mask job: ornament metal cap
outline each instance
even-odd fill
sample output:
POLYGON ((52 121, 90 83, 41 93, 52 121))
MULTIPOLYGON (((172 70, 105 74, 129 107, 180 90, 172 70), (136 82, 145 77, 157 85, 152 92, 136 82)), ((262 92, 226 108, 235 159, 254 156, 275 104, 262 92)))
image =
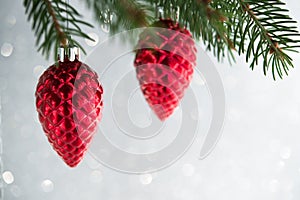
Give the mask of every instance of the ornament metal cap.
POLYGON ((176 7, 172 5, 170 5, 170 10, 168 11, 164 11, 164 7, 162 6, 157 6, 156 11, 156 17, 160 19, 163 19, 170 18, 176 22, 178 22, 179 18, 180 8, 181 7, 177 6, 176 7))
POLYGON ((65 46, 61 44, 59 48, 58 49, 58 61, 63 62, 67 59, 67 60, 72 61, 76 60, 74 59, 79 59, 79 49, 78 47, 69 45, 69 43, 67 40, 67 44, 66 48, 65 46))

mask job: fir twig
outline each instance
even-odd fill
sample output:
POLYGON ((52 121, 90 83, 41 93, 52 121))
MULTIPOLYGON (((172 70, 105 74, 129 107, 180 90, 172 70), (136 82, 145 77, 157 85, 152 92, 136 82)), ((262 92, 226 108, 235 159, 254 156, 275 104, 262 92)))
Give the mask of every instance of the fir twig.
MULTIPOLYGON (((230 59, 234 59, 232 50, 236 50, 240 54, 245 54, 246 61, 250 63, 250 68, 254 69, 256 65, 262 65, 265 76, 270 69, 275 80, 278 75, 281 79, 285 74, 288 75, 288 71, 293 66, 292 59, 286 52, 297 52, 300 40, 297 38, 300 36, 293 20, 288 15, 288 10, 284 8, 284 3, 279 0, 166 0, 122 0, 118 1, 106 0, 85 0, 88 8, 92 10, 97 21, 102 25, 108 25, 112 34, 124 30, 128 30, 139 27, 147 26, 155 20, 154 13, 158 6, 162 6, 167 16, 174 7, 180 7, 180 13, 179 22, 189 28, 195 38, 204 42, 209 50, 213 51, 214 55, 220 60, 226 56, 230 59)), ((91 26, 90 24, 83 21, 80 14, 72 6, 68 5, 62 0, 24 0, 24 5, 28 16, 28 20, 32 20, 32 27, 35 32, 39 49, 48 57, 51 49, 68 39, 71 44, 76 44, 82 48, 71 36, 77 36, 90 39, 83 31, 82 33, 80 26, 84 25, 91 26), (71 27, 67 27, 63 24, 67 21, 65 15, 68 14, 71 27)))
POLYGON ((41 51, 48 59, 51 51, 54 50, 54 55, 56 60, 57 52, 57 48, 62 44, 65 48, 68 42, 70 46, 74 45, 79 47, 85 52, 81 45, 75 40, 70 36, 77 36, 88 39, 94 40, 91 38, 81 30, 80 26, 85 26, 94 27, 88 23, 81 20, 81 15, 77 12, 75 8, 61 0, 24 0, 23 4, 26 9, 26 13, 28 16, 28 20, 32 22, 32 28, 34 31, 36 38, 36 45, 38 45, 38 51, 41 51), (71 26, 66 26, 67 20, 71 26))
POLYGON ((44 0, 45 4, 46 4, 47 10, 49 14, 52 18, 54 25, 56 31, 60 42, 65 48, 67 45, 67 37, 65 33, 63 31, 57 19, 53 8, 52 7, 51 2, 48 0, 44 0))
POLYGON ((232 35, 234 39, 234 43, 238 48, 238 54, 246 54, 246 61, 250 63, 250 68, 253 69, 257 65, 262 65, 265 76, 270 68, 271 68, 273 79, 276 80, 276 75, 283 79, 284 74, 288 76, 289 67, 293 67, 292 58, 285 52, 290 51, 297 52, 296 48, 299 47, 299 34, 295 25, 296 23, 287 14, 288 11, 282 7, 286 4, 278 0, 262 0, 258 1, 254 0, 230 0, 226 2, 234 5, 231 11, 234 15, 235 19, 230 28, 233 30, 232 35), (262 63, 260 63, 260 58, 262 58, 262 63))

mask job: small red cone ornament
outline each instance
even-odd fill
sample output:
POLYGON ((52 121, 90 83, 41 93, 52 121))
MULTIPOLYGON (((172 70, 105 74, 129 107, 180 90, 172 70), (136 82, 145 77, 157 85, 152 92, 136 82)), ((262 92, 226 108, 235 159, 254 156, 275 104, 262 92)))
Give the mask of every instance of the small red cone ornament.
POLYGON ((40 122, 45 133, 49 141, 53 148, 69 167, 75 167, 82 159, 97 129, 97 125, 101 117, 101 112, 103 105, 103 91, 102 87, 98 81, 98 77, 95 71, 85 64, 79 61, 77 48, 60 48, 61 55, 59 57, 59 62, 51 66, 43 73, 39 79, 35 94, 36 100, 36 106, 40 122), (66 51, 70 52, 68 56, 66 51))
POLYGON ((168 118, 179 104, 184 95, 184 92, 190 83, 196 63, 196 49, 194 41, 190 32, 185 28, 180 27, 179 23, 175 22, 170 19, 161 19, 155 23, 150 27, 158 27, 158 29, 147 29, 141 33, 137 47, 136 56, 134 61, 138 82, 139 80, 140 87, 148 104, 158 117, 162 121, 168 118))

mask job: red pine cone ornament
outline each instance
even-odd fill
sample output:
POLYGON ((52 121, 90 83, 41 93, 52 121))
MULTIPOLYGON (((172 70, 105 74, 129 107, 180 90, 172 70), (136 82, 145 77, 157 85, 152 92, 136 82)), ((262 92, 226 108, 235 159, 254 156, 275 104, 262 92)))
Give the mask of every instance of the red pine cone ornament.
POLYGON ((47 137, 54 149, 69 167, 75 167, 82 159, 86 151, 97 128, 97 124, 100 120, 101 116, 101 112, 103 105, 103 91, 102 87, 99 83, 97 74, 88 66, 77 59, 70 61, 67 56, 64 61, 49 67, 42 75, 39 79, 35 95, 36 97, 36 105, 40 122, 47 137))
POLYGON ((194 41, 190 32, 185 28, 181 28, 179 24, 169 19, 161 19, 155 23, 150 27, 158 27, 158 29, 146 29, 140 36, 134 63, 136 70, 138 82, 148 104, 158 117, 162 121, 168 118, 173 112, 183 97, 185 89, 189 86, 196 63, 196 49, 194 41))

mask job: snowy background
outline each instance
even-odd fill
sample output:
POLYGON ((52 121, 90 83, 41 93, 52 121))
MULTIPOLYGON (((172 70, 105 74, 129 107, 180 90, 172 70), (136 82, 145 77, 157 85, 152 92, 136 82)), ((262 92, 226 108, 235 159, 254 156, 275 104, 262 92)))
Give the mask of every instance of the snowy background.
MULTIPOLYGON (((274 82, 271 77, 263 77, 261 67, 252 72, 242 57, 237 59, 237 63, 230 67, 227 62, 219 63, 209 52, 206 56, 211 57, 211 62, 198 63, 201 72, 201 65, 214 64, 222 79, 226 96, 226 117, 222 137, 213 152, 204 160, 198 160, 202 135, 207 129, 211 115, 209 96, 205 84, 205 78, 196 75, 193 84, 199 88, 199 119, 200 123, 199 136, 189 150, 177 162, 165 169, 152 173, 135 175, 118 172, 99 163, 89 153, 77 168, 69 169, 50 147, 38 121, 34 101, 34 93, 38 78, 47 67, 52 64, 52 60, 46 61, 36 50, 34 36, 26 19, 22 2, 5 0, 0 2, 0 46, 1 50, 0 61, 0 92, 1 164, 1 197, 6 200, 21 199, 39 199, 48 200, 52 199, 93 200, 100 199, 113 200, 117 199, 144 200, 175 200, 180 199, 201 200, 294 200, 300 199, 300 80, 300 55, 294 55, 295 69, 291 70, 289 77, 274 82)), ((161 148, 174 136, 168 134, 158 142, 146 145, 146 149, 139 149, 142 145, 132 148, 130 141, 111 133, 108 139, 129 151, 149 151, 161 148)), ((80 41, 88 50, 88 56, 81 56, 84 61, 95 49, 97 44, 106 40, 109 36, 105 27, 97 27, 93 29, 86 29, 97 42, 80 41)), ((133 121, 140 127, 147 126, 152 116, 146 104, 128 108, 133 121)), ((296 21, 300 21, 300 3, 295 0, 288 0, 287 5, 296 21)), ((87 20, 92 20, 91 13, 77 0, 71 3, 80 9, 87 20)), ((130 68, 133 55, 129 56, 122 61, 114 63, 130 68)), ((111 77, 100 77, 104 85, 106 78, 116 80, 117 67, 112 67, 111 77)), ((142 103, 142 96, 137 93, 134 101, 142 103)), ((101 58, 99 54, 99 65, 101 65, 101 58)))

